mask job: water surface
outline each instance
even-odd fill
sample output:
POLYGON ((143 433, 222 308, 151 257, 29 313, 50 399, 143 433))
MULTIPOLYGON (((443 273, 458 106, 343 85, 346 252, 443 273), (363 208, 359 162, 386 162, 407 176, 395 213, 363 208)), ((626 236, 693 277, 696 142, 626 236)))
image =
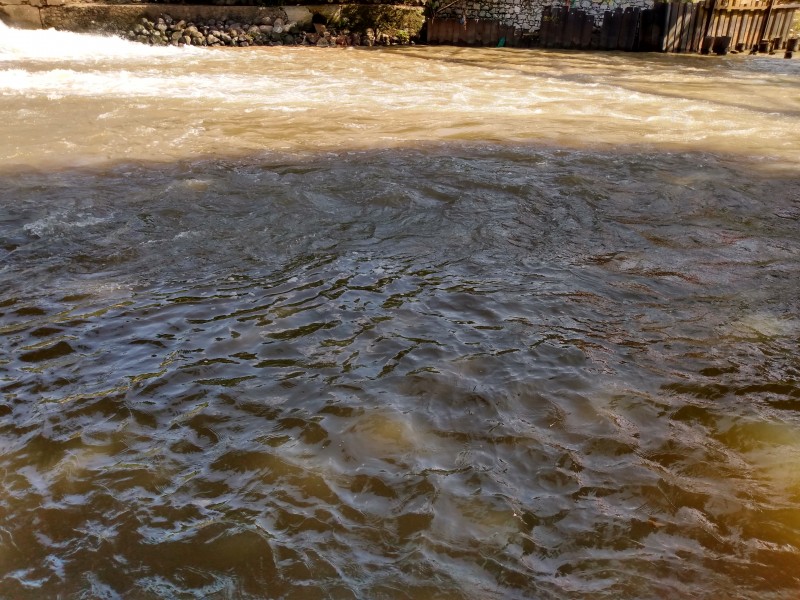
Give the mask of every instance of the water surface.
POLYGON ((277 598, 440 599, 795 598, 800 591, 800 322, 796 284, 800 275, 800 63, 764 57, 704 57, 445 48, 337 50, 262 48, 228 51, 160 49, 56 32, 19 32, 2 28, 0 55, 0 598, 277 598))

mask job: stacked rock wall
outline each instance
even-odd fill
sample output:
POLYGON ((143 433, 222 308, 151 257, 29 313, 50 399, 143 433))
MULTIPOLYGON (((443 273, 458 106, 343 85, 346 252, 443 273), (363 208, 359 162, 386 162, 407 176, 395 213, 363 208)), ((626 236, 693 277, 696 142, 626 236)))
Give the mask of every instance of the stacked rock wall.
POLYGON ((450 18, 481 19, 498 20, 504 25, 514 26, 525 32, 538 30, 541 25, 542 11, 545 6, 566 6, 583 10, 594 16, 596 24, 600 25, 605 11, 629 7, 652 8, 654 0, 566 0, 562 1, 544 0, 457 0, 453 3, 449 0, 437 0, 438 6, 433 6, 437 17, 450 18))

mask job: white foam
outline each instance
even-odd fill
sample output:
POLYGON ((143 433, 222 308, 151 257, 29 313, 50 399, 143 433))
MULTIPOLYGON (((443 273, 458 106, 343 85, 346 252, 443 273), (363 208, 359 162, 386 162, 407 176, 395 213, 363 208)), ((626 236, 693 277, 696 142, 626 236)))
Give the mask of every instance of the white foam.
POLYGON ((72 229, 89 227, 110 221, 110 217, 103 218, 85 214, 81 214, 72 216, 64 212, 59 212, 23 225, 23 229, 26 233, 41 238, 51 237, 68 231, 72 229))
POLYGON ((23 60, 62 61, 88 61, 97 62, 105 59, 136 58, 148 58, 160 56, 171 56, 183 52, 197 52, 200 50, 190 46, 179 47, 167 46, 161 47, 132 42, 118 37, 77 33, 52 29, 44 30, 22 30, 9 27, 0 22, 0 62, 23 60))

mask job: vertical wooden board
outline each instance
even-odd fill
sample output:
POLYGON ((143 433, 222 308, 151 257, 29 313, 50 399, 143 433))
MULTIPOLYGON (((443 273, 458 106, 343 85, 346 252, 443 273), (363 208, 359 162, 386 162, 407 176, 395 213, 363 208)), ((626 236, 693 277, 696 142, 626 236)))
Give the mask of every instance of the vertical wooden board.
POLYGON ((682 35, 685 24, 686 12, 686 3, 681 3, 677 5, 678 16, 676 20, 675 31, 673 39, 673 43, 672 52, 680 52, 682 35))
MULTIPOLYGON (((730 37, 732 43, 738 27, 739 26, 740 12, 738 11, 731 11, 730 21, 729 22, 728 31, 726 35, 730 37)), ((734 44, 730 47, 733 48, 734 44)))
POLYGON ((707 9, 705 3, 700 3, 697 7, 695 25, 692 44, 693 51, 699 52, 702 38, 705 34, 705 27, 707 14, 707 9))
POLYGON ((638 25, 638 12, 636 12, 631 8, 629 7, 624 9, 623 16, 623 24, 620 45, 623 50, 628 51, 632 51, 635 40, 636 32, 638 25))
POLYGON ((718 35, 721 36, 727 36, 727 32, 728 30, 731 17, 730 11, 724 11, 722 14, 722 18, 720 22, 720 27, 718 35))
POLYGON ((640 16, 639 33, 639 40, 638 49, 641 51, 650 51, 650 46, 649 46, 652 29, 652 9, 643 9, 640 16))
POLYGON ((774 32, 772 37, 779 37, 783 38, 782 34, 783 28, 786 12, 782 10, 778 10, 776 13, 776 24, 774 32))
POLYGON ((451 44, 458 45, 459 36, 460 36, 461 25, 458 19, 453 19, 451 23, 451 44))
POLYGON ((542 8, 542 12, 541 17, 538 42, 541 47, 546 47, 548 35, 550 20, 550 7, 548 6, 542 8))
POLYGON ((695 52, 697 49, 697 31, 700 26, 698 24, 700 21, 700 5, 695 4, 689 24, 689 37, 686 43, 686 52, 695 52))
POLYGON ((465 19, 463 23, 458 19, 456 29, 456 37, 457 45, 466 45, 467 41, 467 29, 468 23, 465 19))
POLYGON ((730 26, 733 15, 732 11, 724 11, 724 18, 722 24, 722 28, 719 36, 727 36, 730 29, 730 26))
POLYGON ((665 50, 669 53, 674 51, 676 35, 677 23, 679 12, 680 3, 674 2, 670 2, 669 19, 667 26, 667 42, 665 50))
POLYGON ((777 22, 774 35, 776 37, 780 37, 784 39, 783 33, 786 14, 786 12, 782 10, 777 10, 776 21, 777 22))
POLYGON ((790 37, 789 33, 792 29, 796 14, 796 9, 787 9, 787 28, 785 33, 787 41, 790 37))
POLYGON ((561 31, 563 26, 562 19, 562 15, 563 9, 560 7, 555 7, 551 12, 551 25, 549 45, 548 47, 553 48, 557 47, 560 43, 561 35, 561 31))
POLYGON ((599 48, 603 50, 609 49, 608 41, 609 39, 609 34, 611 27, 611 22, 612 16, 610 11, 605 11, 603 15, 603 19, 601 27, 599 44, 599 48))
POLYGON ((582 49, 587 50, 591 48, 594 23, 594 16, 584 13, 583 27, 581 33, 579 47, 582 49))
POLYGON ((660 23, 661 31, 659 49, 662 53, 667 50, 669 33, 669 24, 671 8, 671 4, 667 2, 663 2, 663 12, 661 16, 662 18, 660 23))
POLYGON ((718 10, 711 10, 710 21, 710 25, 708 29, 708 36, 714 37, 716 36, 716 32, 718 25, 720 14, 718 10))
POLYGON ((571 16, 571 12, 568 8, 564 10, 563 15, 560 48, 569 48, 571 43, 571 38, 573 22, 571 16))
POLYGON ((623 13, 623 24, 620 39, 620 48, 626 51, 632 51, 634 47, 638 25, 639 9, 626 8, 623 13))
POLYGON ((669 15, 669 37, 667 41, 667 52, 675 52, 675 45, 678 38, 678 17, 680 16, 681 2, 670 2, 669 15))
POLYGON ((565 11, 564 20, 562 43, 561 47, 567 49, 572 48, 572 39, 575 22, 575 13, 574 9, 569 9, 565 11))
POLYGON ((611 29, 610 29, 608 42, 610 50, 615 50, 619 48, 619 42, 623 18, 623 12, 621 8, 616 8, 612 15, 611 29))
POLYGON ((583 30, 584 24, 587 18, 585 11, 579 10, 575 10, 575 23, 573 28, 572 43, 572 47, 577 49, 581 47, 581 42, 583 34, 583 30))
POLYGON ((484 45, 488 30, 489 22, 485 20, 477 20, 475 27, 475 45, 480 46, 484 45))
POLYGON ((667 9, 667 4, 664 2, 659 2, 654 5, 654 9, 652 18, 650 42, 652 51, 663 51, 665 13, 667 9))
POLYGON ((750 11, 742 11, 740 15, 738 31, 737 31, 735 44, 742 44, 745 50, 749 50, 747 44, 747 40, 750 24, 750 11))
POLYGON ((778 13, 777 24, 774 35, 781 38, 784 43, 787 37, 786 34, 789 29, 785 27, 786 23, 787 12, 784 10, 779 10, 778 13))
POLYGON ((480 19, 476 25, 475 36, 475 44, 481 46, 486 45, 489 34, 490 36, 491 21, 480 19))
POLYGON ((560 34, 560 43, 559 48, 565 48, 570 43, 569 18, 570 8, 562 8, 562 16, 560 34))
POLYGON ((546 48, 550 48, 553 41, 554 31, 554 11, 551 7, 547 7, 547 13, 546 11, 547 18, 546 35, 543 41, 541 38, 539 44, 546 48))
POLYGON ((731 11, 725 11, 725 15, 723 23, 723 28, 720 34, 722 36, 728 36, 733 18, 734 13, 731 11))
POLYGON ((702 7, 699 5, 695 5, 691 20, 689 38, 686 51, 689 52, 696 52, 699 48, 697 40, 698 40, 698 31, 702 29, 701 21, 702 7))
POLYGON ((792 29, 795 13, 795 9, 786 9, 786 14, 785 25, 784 30, 782 35, 785 40, 788 40, 790 36, 790 32, 792 29))
POLYGON ((474 39, 474 45, 478 46, 482 45, 483 41, 483 34, 485 26, 485 21, 481 19, 475 19, 474 22, 472 35, 474 39))
POLYGON ((772 41, 775 34, 774 33, 776 16, 776 12, 774 10, 769 14, 768 24, 767 28, 765 32, 765 39, 772 41))
POLYGON ((583 35, 584 25, 589 18, 585 11, 580 10, 576 10, 576 21, 572 41, 573 48, 581 48, 583 35))
POLYGON ((446 24, 446 19, 434 19, 435 24, 434 33, 435 37, 435 41, 437 44, 441 44, 443 39, 443 35, 446 24))
POLYGON ((749 51, 751 47, 751 33, 753 25, 754 15, 753 11, 749 10, 744 12, 742 21, 742 29, 739 41, 745 45, 745 49, 749 51))
POLYGON ((550 47, 557 48, 561 48, 563 43, 564 19, 564 9, 561 7, 556 7, 553 11, 553 19, 552 26, 553 28, 550 47))
POLYGON ((758 45, 761 40, 761 32, 765 22, 766 14, 763 10, 758 12, 758 23, 753 33, 753 44, 758 45))
POLYGON ((737 33, 737 39, 733 41, 734 45, 738 43, 742 43, 747 51, 749 48, 747 45, 747 39, 750 23, 750 11, 743 11, 740 18, 740 24, 739 29, 737 33))
POLYGON ((740 21, 741 13, 738 11, 732 11, 727 34, 731 38, 730 47, 729 45, 730 50, 735 50, 735 39, 737 35, 738 29, 740 25, 740 21))
POLYGON ((491 36, 490 40, 488 45, 492 46, 496 46, 499 40, 499 36, 500 24, 498 21, 492 21, 491 36))
POLYGON ((558 16, 558 12, 557 8, 551 8, 549 15, 550 20, 548 26, 548 38, 546 48, 552 48, 555 43, 556 34, 558 26, 557 23, 558 16))
POLYGON ((673 10, 673 2, 665 2, 665 10, 664 19, 662 27, 662 51, 667 51, 669 43, 671 14, 673 10))
POLYGON ((762 39, 771 40, 772 36, 772 29, 774 25, 774 12, 771 12, 767 18, 767 26, 765 30, 764 38, 762 39))
POLYGON ((678 32, 678 38, 676 44, 676 52, 686 52, 691 24, 692 11, 693 5, 688 3, 683 3, 681 9, 680 24, 678 32))
POLYGON ((687 27, 687 39, 684 51, 687 52, 694 52, 694 41, 698 24, 698 19, 700 12, 699 5, 693 4, 689 12, 689 17, 687 27))
POLYGON ((735 50, 736 48, 737 41, 742 30, 742 16, 745 14, 739 10, 735 10, 731 16, 731 25, 728 29, 728 35, 731 36, 731 50, 735 50))
POLYGON ((498 31, 498 40, 497 45, 499 45, 501 40, 503 40, 504 45, 509 45, 509 35, 508 37, 509 29, 509 25, 501 24, 498 31))
POLYGON ((468 19, 466 22, 466 30, 464 34, 465 39, 465 43, 469 46, 475 45, 475 41, 477 30, 477 19, 468 19))
POLYGON ((731 18, 729 11, 725 10, 721 10, 719 13, 719 20, 717 21, 717 25, 716 38, 724 35, 728 35, 728 24, 731 18))
POLYGON ((751 32, 751 47, 759 44, 760 40, 760 33, 762 29, 764 21, 765 13, 763 10, 754 11, 754 17, 751 32))
POLYGON ((686 3, 681 2, 677 6, 677 16, 673 41, 672 52, 680 52, 681 42, 685 22, 686 10, 686 3))
POLYGON ((517 29, 513 26, 507 26, 503 35, 506 39, 506 45, 512 47, 517 47, 517 29))
POLYGON ((442 19, 435 19, 434 21, 435 25, 434 29, 435 41, 436 44, 441 44, 443 39, 443 35, 444 29, 446 22, 446 20, 442 19))
POLYGON ((445 32, 448 26, 448 19, 437 19, 436 36, 436 43, 439 44, 445 43, 445 32))

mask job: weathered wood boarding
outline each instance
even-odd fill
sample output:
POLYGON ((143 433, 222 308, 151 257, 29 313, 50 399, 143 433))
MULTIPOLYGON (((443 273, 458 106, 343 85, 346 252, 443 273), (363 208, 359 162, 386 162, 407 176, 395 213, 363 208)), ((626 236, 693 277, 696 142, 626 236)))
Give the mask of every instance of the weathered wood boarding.
MULTIPOLYGON (((800 9, 800 0, 792 3, 786 0, 705 0, 696 4, 678 1, 656 2, 652 9, 629 8, 606 11, 600 19, 584 11, 564 6, 548 6, 543 8, 537 42, 540 47, 585 50, 589 49, 683 53, 700 52, 705 37, 730 38, 727 48, 734 49, 738 45, 748 50, 765 40, 769 40, 777 51, 788 39, 796 9, 800 9)), ((443 44, 495 46, 502 38, 507 46, 519 45, 522 38, 522 32, 496 20, 472 19, 468 20, 433 18, 428 21, 428 43, 443 44)))

